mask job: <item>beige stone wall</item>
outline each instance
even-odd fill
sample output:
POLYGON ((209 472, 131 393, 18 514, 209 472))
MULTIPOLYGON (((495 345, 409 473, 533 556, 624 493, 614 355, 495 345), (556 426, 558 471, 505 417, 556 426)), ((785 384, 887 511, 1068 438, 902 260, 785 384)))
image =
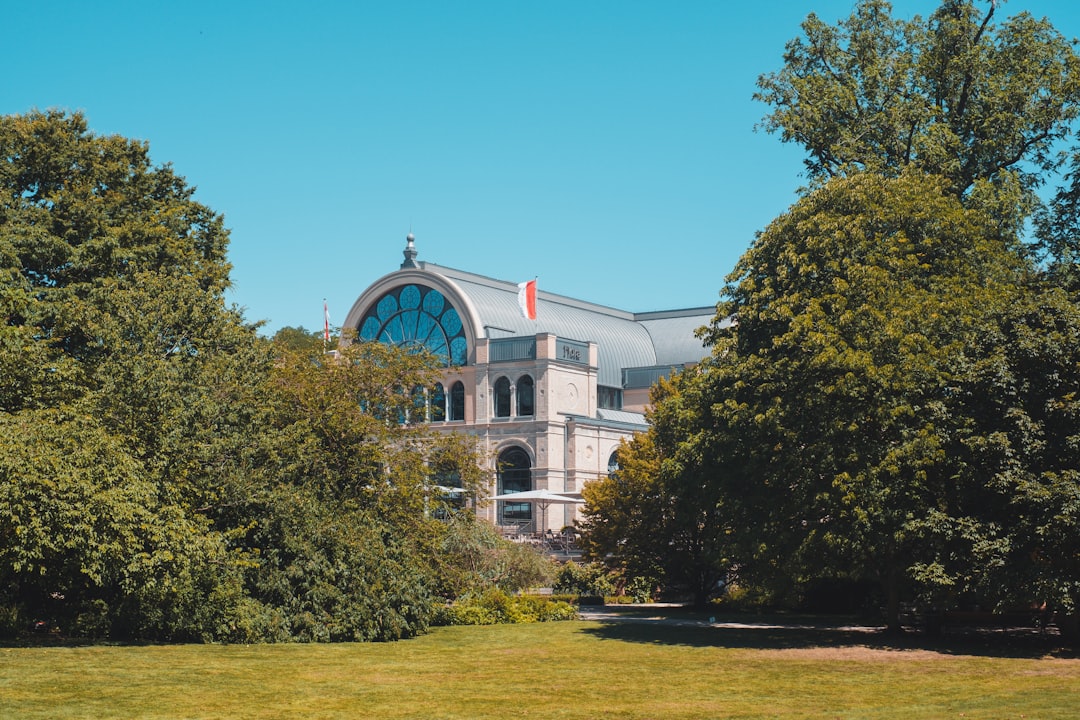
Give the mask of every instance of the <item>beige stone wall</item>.
MULTIPOLYGON (((596 415, 596 344, 588 345, 588 363, 565 362, 557 357, 557 340, 554 335, 538 335, 536 360, 489 363, 488 340, 477 340, 475 351, 476 364, 446 371, 444 385, 448 390, 454 381, 462 380, 466 393, 465 422, 434 423, 443 430, 466 432, 477 437, 488 459, 490 472, 489 495, 498 494, 496 462, 500 453, 511 447, 523 447, 532 462, 533 487, 559 493, 580 492, 585 483, 606 475, 609 458, 621 439, 631 433, 580 421, 596 415), (493 410, 492 389, 496 380, 504 375, 514 383, 526 373, 533 378, 535 414, 530 417, 495 418, 493 410)), ((576 520, 580 506, 551 506, 547 513, 547 528, 557 531, 576 520)), ((492 522, 496 521, 496 502, 477 509, 478 516, 492 522)))

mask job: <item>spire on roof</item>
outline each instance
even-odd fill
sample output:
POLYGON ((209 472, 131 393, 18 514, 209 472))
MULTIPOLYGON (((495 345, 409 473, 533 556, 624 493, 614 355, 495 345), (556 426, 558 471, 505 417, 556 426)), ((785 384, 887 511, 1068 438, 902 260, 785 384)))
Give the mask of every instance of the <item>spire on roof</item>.
POLYGON ((415 268, 419 267, 416 261, 417 252, 414 245, 414 235, 410 232, 407 236, 407 244, 405 249, 403 252, 405 259, 401 265, 401 269, 411 268, 415 268))

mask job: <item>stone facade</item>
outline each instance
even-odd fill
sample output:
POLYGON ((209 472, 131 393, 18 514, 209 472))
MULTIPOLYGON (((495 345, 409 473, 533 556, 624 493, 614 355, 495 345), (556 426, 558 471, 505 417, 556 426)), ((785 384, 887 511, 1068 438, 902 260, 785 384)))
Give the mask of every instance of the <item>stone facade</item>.
MULTIPOLYGON (((646 427, 643 413, 649 386, 659 376, 696 363, 708 353, 693 336, 693 328, 709 323, 715 311, 712 307, 639 315, 540 291, 536 321, 524 318, 517 307, 517 284, 418 261, 411 234, 400 269, 377 280, 359 296, 343 324, 360 338, 402 345, 424 345, 447 360, 440 387, 430 394, 428 422, 442 431, 467 433, 477 438, 491 463, 491 495, 528 490, 545 490, 566 495, 579 495, 585 484, 610 473, 621 440, 646 427)), ((527 503, 493 502, 476 509, 479 516, 499 525, 556 531, 575 522, 577 505, 551 505, 543 514, 527 503)))

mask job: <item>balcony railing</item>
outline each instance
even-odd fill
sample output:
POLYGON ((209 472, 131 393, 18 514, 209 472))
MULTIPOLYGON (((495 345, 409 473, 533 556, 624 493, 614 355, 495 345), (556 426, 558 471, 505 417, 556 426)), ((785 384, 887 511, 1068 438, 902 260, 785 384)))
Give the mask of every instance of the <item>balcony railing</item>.
POLYGON ((536 338, 506 338, 504 339, 494 339, 489 342, 489 362, 503 362, 523 360, 534 360, 536 356, 536 338))
POLYGON ((669 377, 672 373, 683 368, 671 366, 654 366, 652 367, 626 368, 622 370, 622 376, 623 388, 645 388, 650 387, 654 384, 661 378, 669 377))

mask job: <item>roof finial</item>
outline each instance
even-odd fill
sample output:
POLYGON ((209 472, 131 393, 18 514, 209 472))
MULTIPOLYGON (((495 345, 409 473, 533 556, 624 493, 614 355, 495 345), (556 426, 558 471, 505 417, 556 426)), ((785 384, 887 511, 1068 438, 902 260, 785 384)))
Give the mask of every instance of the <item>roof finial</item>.
POLYGON ((409 232, 407 236, 407 244, 405 249, 403 252, 405 259, 401 266, 401 269, 412 268, 417 268, 419 267, 415 259, 417 255, 417 252, 414 245, 414 236, 412 232, 409 232))

